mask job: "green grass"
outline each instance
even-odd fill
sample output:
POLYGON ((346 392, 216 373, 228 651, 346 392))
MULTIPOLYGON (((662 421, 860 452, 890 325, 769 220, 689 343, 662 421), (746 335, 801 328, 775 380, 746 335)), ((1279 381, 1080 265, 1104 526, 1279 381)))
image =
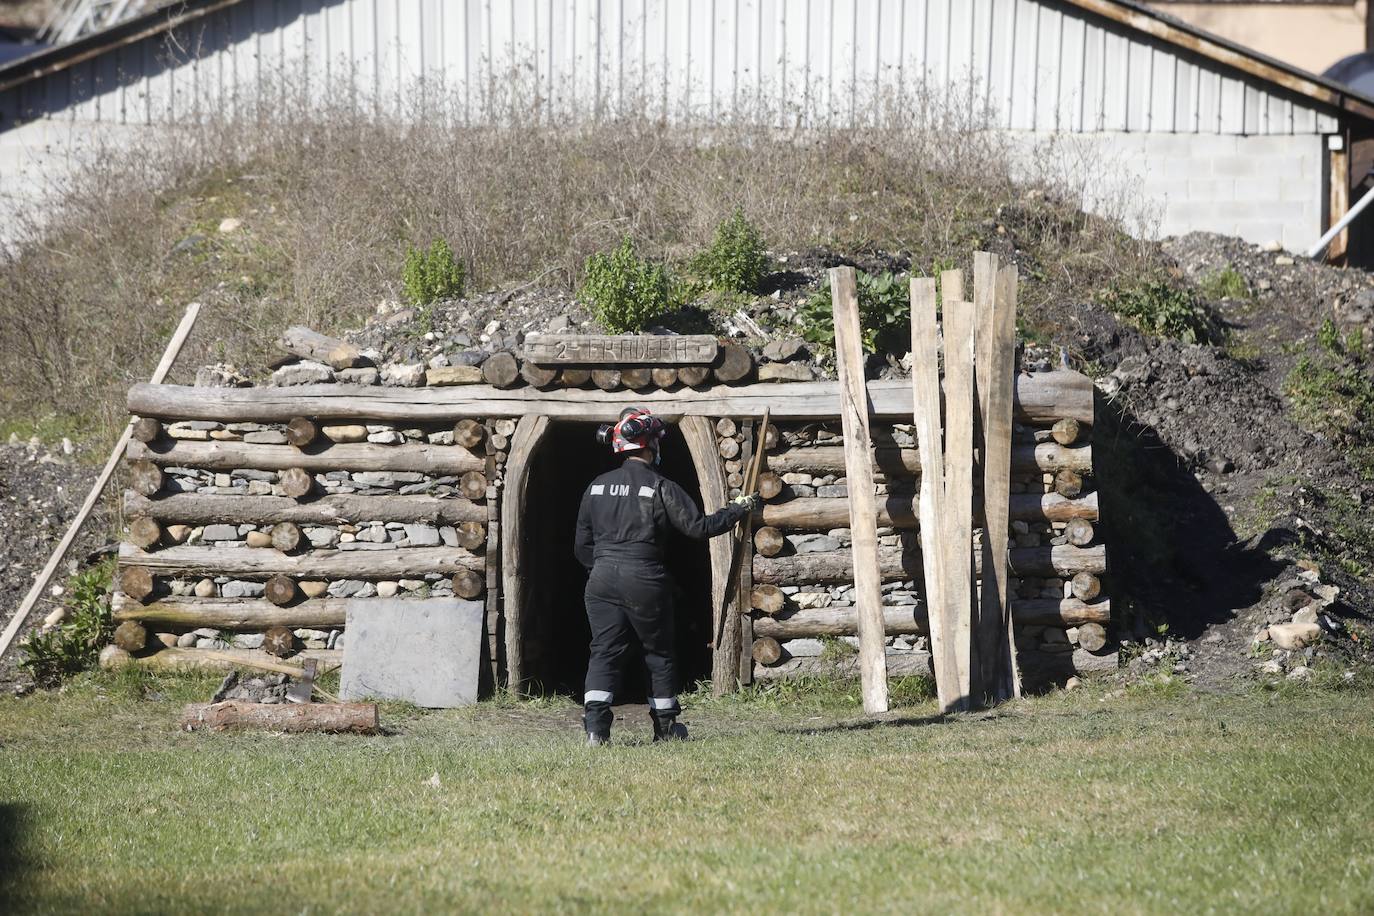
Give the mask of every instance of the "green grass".
POLYGON ((1210 300, 1232 299, 1237 300, 1250 298, 1251 293, 1245 279, 1231 264, 1221 270, 1208 274, 1201 279, 1199 287, 1204 297, 1210 300))
POLYGON ((926 700, 875 723, 859 717, 848 692, 820 690, 816 702, 774 703, 770 691, 687 707, 696 741, 658 747, 646 742, 647 723, 618 727, 609 750, 581 747, 572 704, 489 704, 431 715, 400 706, 384 709, 387 737, 185 734, 173 727, 181 702, 209 694, 213 681, 82 678, 61 693, 0 700, 0 847, 0 895, 9 910, 403 912, 575 910, 579 911, 1366 912, 1374 895, 1374 725, 1368 692, 1204 695, 1174 689, 1106 693, 1099 687, 1010 704, 996 712, 936 721, 926 700))

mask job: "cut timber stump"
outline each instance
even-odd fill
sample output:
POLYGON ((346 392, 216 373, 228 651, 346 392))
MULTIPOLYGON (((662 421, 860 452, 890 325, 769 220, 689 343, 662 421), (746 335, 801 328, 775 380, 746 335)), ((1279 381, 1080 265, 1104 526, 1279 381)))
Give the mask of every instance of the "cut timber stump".
POLYGON ((641 391, 650 387, 653 382, 652 370, 647 367, 621 369, 621 381, 626 387, 636 391, 641 391))
POLYGON ((267 580, 265 584, 265 596, 271 603, 280 607, 288 605, 295 599, 297 592, 295 582, 289 577, 281 575, 276 575, 267 580))
POLYGON ((717 361, 713 369, 716 379, 727 384, 745 380, 754 370, 754 360, 749 350, 737 343, 727 342, 720 345, 717 361))
POLYGON ((119 578, 119 591, 130 597, 140 601, 152 594, 154 587, 154 579, 151 571, 145 567, 125 566, 120 569, 119 578))
POLYGON ((1094 527, 1088 520, 1080 518, 1075 518, 1068 521, 1065 528, 1064 533, 1068 543, 1077 546, 1085 546, 1091 543, 1095 535, 1094 527))
POLYGON ((1074 575, 1071 581, 1071 590, 1075 598, 1085 601, 1091 600, 1099 595, 1101 590, 1101 584, 1097 576, 1087 572, 1081 572, 1074 575))
POLYGON ((654 386, 663 389, 670 388, 676 384, 678 380, 679 369, 669 367, 656 367, 651 370, 652 381, 654 386))
POLYGON ((312 732, 374 734, 379 730, 378 707, 371 703, 297 703, 270 704, 227 701, 213 704, 188 704, 183 711, 181 725, 186 731, 203 730, 251 729, 295 733, 312 732))
POLYGON ((452 576, 452 587, 455 594, 462 598, 469 599, 475 598, 482 594, 485 588, 485 583, 483 577, 477 573, 470 570, 461 570, 452 576))
POLYGON ((622 385, 622 376, 620 371, 615 369, 594 369, 591 373, 591 378, 596 387, 604 391, 610 392, 618 390, 622 385))
POLYGON ((738 431, 737 425, 733 419, 727 418, 722 418, 717 421, 715 427, 716 433, 722 437, 734 437, 738 431))
POLYGON ((148 460, 138 460, 131 463, 130 468, 130 487, 137 492, 145 496, 154 496, 162 489, 164 478, 163 473, 157 465, 148 460))
POLYGON ((292 629, 283 625, 275 625, 268 628, 264 634, 263 650, 270 655, 282 658, 290 656, 295 650, 295 638, 292 629))
POLYGON ((769 526, 764 526, 754 532, 754 544, 758 553, 765 557, 774 557, 781 553, 787 543, 785 538, 779 529, 769 526))
POLYGON ((762 584, 752 587, 750 598, 752 608, 770 616, 780 613, 785 608, 785 597, 778 585, 762 584))
POLYGON ((527 360, 520 366, 520 375, 530 386, 540 389, 544 389, 554 386, 558 380, 559 370, 555 367, 543 367, 527 360))
POLYGON ((1054 491, 1064 497, 1070 499, 1078 497, 1083 491, 1083 480, 1081 475, 1077 472, 1065 469, 1057 472, 1054 477, 1054 491))
POLYGON ((571 367, 560 370, 559 381, 563 387, 572 388, 584 388, 591 380, 592 374, 591 369, 571 367))
POLYGON ((301 326, 294 326, 286 330, 278 341, 278 346, 286 352, 299 357, 325 363, 337 370, 351 368, 365 362, 358 348, 344 341, 322 334, 301 326))
POLYGON ((685 366, 677 368, 677 375, 678 381, 687 386, 695 388, 703 386, 708 380, 710 376, 710 368, 705 366, 685 366))
POLYGON ((128 541, 141 548, 147 549, 156 545, 160 542, 162 534, 161 526, 155 520, 145 517, 139 517, 131 520, 128 527, 128 541))
POLYGON ((279 473, 279 485, 286 496, 298 500, 309 495, 314 487, 314 480, 310 473, 299 467, 292 467, 279 473))
POLYGON ((280 522, 273 526, 270 534, 273 547, 284 553, 288 553, 294 550, 299 546, 302 536, 299 527, 291 522, 280 522))
POLYGON ((782 658, 782 649, 778 641, 770 637, 765 636, 754 640, 751 653, 754 661, 765 666, 771 666, 777 664, 782 658))
POLYGON ((144 417, 134 421, 131 427, 131 435, 134 440, 144 443, 150 443, 159 439, 162 434, 162 425, 156 418, 144 417))
MULTIPOLYGON (((757 484, 757 490, 760 497, 765 500, 773 499, 780 495, 784 485, 780 476, 771 470, 761 472, 758 477, 757 484)), ((847 514, 847 503, 846 505, 846 516, 847 514)), ((837 525, 831 527, 841 527, 837 525)))
POLYGON ((1080 433, 1080 423, 1076 420, 1069 417, 1056 421, 1051 430, 1051 435, 1055 442, 1065 446, 1071 445, 1078 440, 1080 433))
POLYGON ((462 476, 459 483, 459 490, 465 498, 474 501, 486 498, 487 480, 483 473, 476 471, 469 471, 462 476))
POLYGON ((296 417, 288 422, 285 433, 288 444, 297 448, 303 448, 315 441, 319 434, 319 430, 316 424, 308 418, 302 417, 296 417))
POLYGON ((492 354, 481 365, 483 377, 486 383, 497 389, 504 389, 512 387, 520 377, 519 368, 515 355, 505 351, 492 354))
POLYGON ((458 542, 461 547, 472 550, 486 543, 486 529, 480 522, 464 522, 456 528, 458 542))
POLYGON ((115 645, 127 652, 134 653, 142 651, 147 646, 147 633, 145 627, 137 621, 130 620, 120 623, 115 629, 113 639, 115 645))
POLYGON ((728 460, 736 458, 740 453, 740 444, 738 440, 734 438, 722 438, 718 444, 718 452, 722 458, 728 460))
POLYGON ((485 427, 478 420, 468 419, 462 419, 455 424, 453 430, 453 440, 455 444, 472 450, 483 443, 486 435, 485 427))
POLYGON ((1078 626, 1078 643, 1081 648, 1091 652, 1098 652, 1106 645, 1107 639, 1106 629, 1100 624, 1096 623, 1088 623, 1078 626))

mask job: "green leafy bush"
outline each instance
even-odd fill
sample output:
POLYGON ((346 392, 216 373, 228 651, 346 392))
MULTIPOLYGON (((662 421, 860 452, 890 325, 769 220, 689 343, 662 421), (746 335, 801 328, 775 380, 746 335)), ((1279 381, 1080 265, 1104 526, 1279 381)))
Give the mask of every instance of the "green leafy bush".
POLYGON ((1374 480, 1374 379, 1371 375, 1370 359, 1361 334, 1353 333, 1343 340, 1333 322, 1328 318, 1317 333, 1317 353, 1301 355, 1285 380, 1285 390, 1292 401, 1296 417, 1303 425, 1326 435, 1343 448, 1363 477, 1374 480))
POLYGON ((19 664, 41 685, 53 686, 69 676, 95 666, 102 648, 110 642, 114 629, 111 617, 108 595, 115 565, 113 558, 75 574, 69 582, 66 594, 67 617, 58 626, 46 631, 35 631, 20 645, 25 655, 19 664))
POLYGON ((730 217, 718 225, 710 248, 696 257, 692 263, 692 269, 705 279, 710 288, 723 291, 750 293, 755 292, 767 268, 767 260, 760 232, 745 216, 742 210, 737 208, 730 217))
POLYGON ((610 333, 624 333, 642 330, 647 322, 675 307, 674 283, 663 265, 641 258, 636 252, 632 239, 627 235, 615 250, 593 254, 586 262, 580 297, 590 308, 597 321, 610 333))
POLYGON ((418 248, 408 248, 402 277, 403 295, 406 301, 414 305, 426 305, 443 300, 461 298, 464 292, 466 274, 464 266, 458 262, 450 245, 443 238, 433 242, 428 251, 418 248))
POLYGON ((1150 280, 1136 286, 1112 289, 1100 296, 1102 303, 1113 312, 1148 334, 1178 339, 1192 343, 1209 342, 1217 336, 1215 323, 1208 311, 1187 292, 1158 280, 1150 280))
POLYGON ((1233 266, 1228 264, 1225 268, 1219 271, 1209 274, 1203 278, 1200 284, 1200 289, 1205 298, 1210 300, 1233 299, 1246 299, 1250 297, 1251 293, 1245 279, 1233 266))
MULTIPOLYGON (((861 327, 864 349, 875 353, 881 348, 905 351, 910 328, 910 299, 909 284, 905 276, 886 272, 876 275, 856 272, 861 327)), ((835 337, 830 287, 827 282, 800 307, 799 314, 802 319, 803 338, 812 343, 833 346, 835 337)))

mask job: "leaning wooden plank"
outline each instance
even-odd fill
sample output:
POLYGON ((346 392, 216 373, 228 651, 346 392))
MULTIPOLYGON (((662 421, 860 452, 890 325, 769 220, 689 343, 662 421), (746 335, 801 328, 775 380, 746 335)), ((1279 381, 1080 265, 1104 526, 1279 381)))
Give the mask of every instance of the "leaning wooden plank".
POLYGON ((1001 500, 1009 492, 1011 469, 1012 401, 1016 372, 1016 322, 1018 287, 1017 268, 1010 264, 997 273, 995 343, 993 347, 995 380, 989 406, 988 430, 989 454, 985 467, 984 491, 998 493, 1000 518, 993 520, 992 502, 988 500, 985 505, 986 527, 996 533, 992 539, 994 570, 1001 603, 1001 634, 988 636, 1002 654, 1001 672, 1004 680, 999 692, 1002 697, 1021 697, 1022 689, 1014 631, 1014 618, 1009 606, 1006 550, 1010 505, 1001 500), (994 446, 992 432, 998 433, 998 441, 994 446))
MULTIPOLYGON (((754 619, 755 634, 781 640, 857 634, 857 613, 853 607, 831 607, 795 611, 788 615, 761 616, 754 619)), ((1106 601, 1087 604, 1076 599, 1016 599, 1010 602, 1013 616, 1017 624, 1064 627, 1081 626, 1085 624, 1101 624, 1110 621, 1110 603, 1106 601)), ((885 635, 924 635, 928 633, 927 608, 919 605, 890 605, 883 608, 885 635)))
MULTIPOLYGON (((811 582, 852 582, 852 557, 847 549, 775 557, 754 556, 753 577, 756 584, 791 584, 811 582)), ((1008 551, 1008 561, 1012 571, 1021 577, 1052 577, 1069 578, 1082 571, 1096 575, 1106 571, 1105 546, 1080 547, 1065 546, 1014 548, 1008 551)), ((922 550, 905 551, 899 547, 880 547, 878 553, 883 581, 922 580, 922 550)), ((971 569, 976 572, 981 568, 981 557, 969 550, 971 569)))
POLYGON ((129 544, 121 544, 119 554, 120 566, 146 568, 156 575, 226 575, 252 579, 264 579, 274 575, 301 576, 321 578, 386 579, 435 573, 450 574, 465 569, 481 573, 484 568, 484 558, 461 548, 439 547, 413 547, 390 550, 320 550, 298 555, 286 555, 274 550, 193 546, 175 546, 147 553, 129 544))
MULTIPOLYGON (((1065 469, 1088 474, 1092 469, 1092 448, 1090 444, 1068 447, 1052 442, 1013 446, 1011 457, 1012 473, 1052 473, 1065 469)), ((838 446, 808 446, 791 448, 769 456, 769 468, 776 473, 842 473, 844 469, 843 449, 838 446)), ((920 474, 919 449, 879 445, 873 453, 874 463, 879 472, 891 479, 920 474)))
MULTIPOLYGON (((58 567, 117 467, 126 447, 132 438, 132 420, 124 430, 97 478, 63 537, 0 636, 0 659, 4 656, 41 595, 47 587, 58 567)), ((157 387, 166 376, 194 326, 200 307, 199 303, 193 303, 188 306, 182 319, 153 373, 150 387, 157 387)))
MULTIPOLYGON (((328 384, 293 387, 218 388, 136 385, 129 390, 128 405, 131 413, 163 419, 266 422, 287 422, 301 415, 323 420, 373 420, 381 422, 451 422, 470 417, 521 417, 531 415, 602 422, 614 421, 628 401, 625 392, 590 390, 499 389, 480 385, 420 389, 328 384)), ((775 421, 833 418, 839 414, 840 386, 835 382, 819 381, 779 385, 764 383, 684 391, 647 391, 634 394, 633 400, 671 419, 682 415, 729 416, 739 419, 760 419, 766 406, 775 421)), ((1077 372, 1059 371, 1019 375, 1017 382, 1015 413, 1020 422, 1047 426, 1066 416, 1091 425, 1093 418, 1093 382, 1077 372)), ((870 411, 875 418, 905 421, 912 415, 912 391, 906 380, 869 381, 870 411)))
POLYGON ((974 399, 973 376, 974 348, 974 318, 972 305, 962 299, 962 271, 945 271, 941 279, 945 378, 945 419, 944 490, 940 522, 943 539, 939 546, 942 569, 940 580, 948 636, 952 642, 957 668, 957 698, 951 708, 966 708, 971 698, 970 659, 972 655, 974 586, 970 553, 972 539, 974 399))
MULTIPOLYGON (((786 530, 828 530, 846 526, 848 517, 847 500, 834 498, 802 497, 779 503, 767 503, 755 515, 756 520, 763 525, 786 530)), ((1012 494, 1009 504, 1009 519, 1029 521, 1067 521, 1073 519, 1095 521, 1098 517, 1098 499, 1096 491, 1074 499, 1068 499, 1057 494, 1012 494)), ((910 494, 887 494, 878 505, 878 525, 907 529, 918 527, 918 497, 910 494)))
MULTIPOLYGON (((911 381, 913 397, 913 419, 921 464, 930 470, 921 476, 918 511, 925 549, 922 553, 923 580, 927 602, 935 608, 931 637, 932 658, 940 707, 947 710, 955 707, 960 699, 958 669, 951 637, 953 622, 949 615, 942 582, 945 568, 941 559, 943 538, 942 519, 944 464, 942 436, 936 289, 933 278, 913 278, 911 283, 913 367, 911 381)), ((903 515, 889 510, 889 519, 903 515)))
POLYGON ((861 686, 864 711, 869 714, 885 712, 889 708, 877 532, 874 475, 870 458, 871 446, 868 403, 855 268, 841 267, 829 269, 837 366, 842 391, 840 415, 843 429, 858 628, 861 686))
POLYGON ((354 345, 301 326, 294 326, 287 329, 278 340, 278 346, 292 355, 324 363, 337 370, 354 367, 362 363, 363 358, 358 348, 354 345))
POLYGON ((414 472, 442 475, 458 474, 484 468, 484 459, 461 447, 411 443, 396 445, 382 445, 367 443, 343 443, 305 450, 286 445, 273 445, 228 441, 208 441, 164 440, 153 444, 131 442, 126 453, 129 460, 146 460, 162 466, 192 467, 220 471, 247 469, 270 471, 297 467, 310 471, 377 471, 414 472))
POLYGON ((206 627, 239 631, 258 631, 279 625, 291 628, 335 628, 344 626, 346 601, 361 599, 323 598, 309 599, 287 607, 280 607, 264 599, 202 598, 169 596, 146 604, 117 592, 111 601, 113 621, 135 620, 150 625, 179 629, 206 627))
POLYGON ((271 704, 236 701, 189 704, 183 710, 181 726, 185 731, 243 729, 295 733, 309 732, 375 734, 379 729, 378 707, 372 703, 289 703, 271 704))
POLYGON ((304 503, 288 497, 264 496, 232 496, 190 493, 151 498, 127 490, 123 498, 126 517, 144 517, 172 524, 200 525, 222 522, 260 525, 287 522, 298 524, 328 525, 375 521, 456 525, 468 522, 486 522, 487 507, 459 497, 440 498, 418 495, 376 496, 349 494, 328 495, 304 503))
POLYGON ((526 416, 519 419, 511 439, 500 509, 500 528, 504 538, 504 552, 501 574, 501 593, 504 600, 505 622, 505 648, 508 689, 518 694, 524 687, 523 612, 527 581, 522 559, 523 538, 517 533, 526 530, 520 526, 529 516, 523 512, 530 482, 531 461, 550 424, 548 417, 526 416))

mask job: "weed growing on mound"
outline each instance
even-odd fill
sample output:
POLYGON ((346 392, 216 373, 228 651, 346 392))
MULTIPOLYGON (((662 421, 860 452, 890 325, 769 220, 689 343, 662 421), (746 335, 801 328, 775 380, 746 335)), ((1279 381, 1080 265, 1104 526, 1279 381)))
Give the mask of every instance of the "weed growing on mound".
POLYGON ((1228 264, 1225 268, 1202 278, 1199 287, 1204 297, 1210 300, 1235 299, 1249 299, 1251 294, 1244 278, 1233 266, 1228 264))
POLYGON ((41 686, 53 686, 71 675, 95 666, 100 651, 112 639, 113 627, 108 596, 116 561, 111 558, 76 574, 68 582, 65 620, 53 629, 36 631, 21 644, 24 656, 20 664, 41 686))
POLYGON ((1117 286, 1100 295, 1102 304, 1149 335, 1178 339, 1191 343, 1206 343, 1217 337, 1215 321, 1205 308, 1186 291, 1159 280, 1150 280, 1134 286, 1117 286))
POLYGON ((408 248, 402 278, 402 290, 405 300, 412 304, 422 306, 444 300, 461 298, 464 293, 466 274, 465 268, 456 259, 453 251, 447 241, 440 239, 433 242, 428 251, 418 248, 408 248))
POLYGON ((767 267, 767 260, 760 231, 745 216, 741 208, 736 208, 728 219, 717 226, 711 247, 692 260, 692 268, 715 290, 734 293, 751 293, 756 291, 767 267))
MULTIPOLYGON (((860 320, 864 348, 871 353, 886 348, 900 353, 910 348, 902 344, 910 338, 910 295, 908 277, 887 272, 876 275, 858 271, 857 280, 860 320)), ((809 342, 833 347, 835 338, 831 292, 828 284, 823 284, 819 291, 807 300, 799 311, 803 321, 803 338, 809 342)))
POLYGON ((1298 422, 1315 431, 1330 437, 1345 450, 1358 473, 1367 480, 1374 480, 1374 378, 1371 374, 1371 358, 1361 334, 1357 330, 1343 340, 1333 322, 1327 319, 1318 332, 1316 353, 1301 355, 1285 380, 1285 391, 1291 400, 1298 422))
POLYGON ((665 266, 640 257, 631 238, 625 235, 618 247, 608 253, 596 253, 586 262, 584 283, 579 293, 603 328, 613 334, 641 331, 650 320, 671 310, 675 305, 672 281, 665 266))

